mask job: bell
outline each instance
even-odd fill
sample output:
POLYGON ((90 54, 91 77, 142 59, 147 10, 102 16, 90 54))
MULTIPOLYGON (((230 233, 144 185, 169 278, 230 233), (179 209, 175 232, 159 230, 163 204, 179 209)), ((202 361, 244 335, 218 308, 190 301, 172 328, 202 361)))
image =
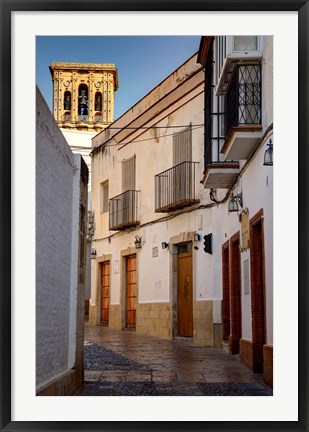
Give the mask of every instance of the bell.
POLYGON ((87 99, 85 94, 85 90, 81 90, 80 100, 80 104, 82 104, 86 105, 87 103, 87 99))

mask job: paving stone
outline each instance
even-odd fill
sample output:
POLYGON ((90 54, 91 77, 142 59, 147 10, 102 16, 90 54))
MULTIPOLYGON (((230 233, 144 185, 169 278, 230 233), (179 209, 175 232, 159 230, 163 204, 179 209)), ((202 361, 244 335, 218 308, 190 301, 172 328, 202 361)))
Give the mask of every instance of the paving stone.
POLYGON ((126 377, 126 381, 131 382, 129 381, 143 382, 147 382, 152 381, 152 376, 150 372, 138 371, 128 371, 126 377))
POLYGON ((153 382, 148 383, 140 382, 124 382, 120 383, 115 383, 113 388, 113 392, 112 395, 115 396, 153 396, 157 395, 157 393, 153 382))
POLYGON ((100 382, 121 382, 126 381, 127 371, 116 371, 110 370, 112 371, 103 371, 99 379, 100 382))
POLYGON ((84 377, 85 381, 91 382, 89 381, 98 382, 102 374, 102 371, 93 371, 85 370, 84 373, 84 377))
POLYGON ((116 330, 101 326, 91 327, 85 326, 85 350, 84 354, 85 374, 85 382, 74 396, 272 396, 272 390, 264 383, 262 374, 254 374, 244 365, 240 363, 239 356, 232 356, 223 350, 215 349, 199 346, 185 340, 165 340, 153 337, 140 335, 135 332, 116 330))
POLYGON ((223 383, 199 383, 199 386, 204 396, 247 396, 249 395, 246 390, 247 389, 242 388, 236 383, 227 383, 221 382, 223 383))

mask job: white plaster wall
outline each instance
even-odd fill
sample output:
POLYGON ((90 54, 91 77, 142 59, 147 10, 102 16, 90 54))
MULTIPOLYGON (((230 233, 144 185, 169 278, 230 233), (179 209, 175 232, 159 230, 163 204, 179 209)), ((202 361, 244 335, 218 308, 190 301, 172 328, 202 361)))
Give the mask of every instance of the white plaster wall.
POLYGON ((79 262, 78 263, 80 182, 81 155, 73 155, 41 94, 37 89, 36 146, 36 382, 38 388, 75 366, 76 344, 77 302, 78 292, 81 288, 78 280, 79 262))
POLYGON ((91 189, 91 158, 89 155, 92 149, 92 139, 96 134, 95 132, 79 131, 75 130, 71 130, 64 128, 60 128, 61 131, 65 139, 69 145, 73 153, 77 153, 81 155, 86 163, 89 171, 89 181, 88 185, 90 191, 91 189))
MULTIPOLYGON (((252 162, 249 169, 246 171, 243 177, 243 193, 245 201, 244 205, 248 207, 250 218, 253 217, 262 207, 264 214, 264 239, 265 261, 266 309, 266 314, 267 320, 266 324, 267 330, 267 343, 272 344, 273 340, 273 167, 263 166, 264 154, 266 146, 262 145, 261 150, 257 153, 255 158, 252 162)), ((264 141, 269 142, 268 139, 264 141)), ((241 260, 244 261, 245 257, 241 260)))
POLYGON ((37 107, 36 166, 36 369, 37 387, 69 369, 68 368, 69 328, 69 317, 71 277, 71 258, 72 232, 71 227, 72 211, 74 158, 44 100, 38 90, 37 95, 37 107))
MULTIPOLYGON (((70 147, 72 152, 82 156, 87 165, 89 174, 88 183, 88 210, 91 210, 92 206, 91 185, 91 160, 90 153, 92 149, 92 144, 91 139, 97 134, 93 132, 71 130, 64 128, 59 128, 70 147)), ((85 299, 90 299, 91 283, 91 276, 90 253, 90 248, 91 250, 90 243, 87 247, 87 263, 86 274, 85 295, 85 299)))
POLYGON ((79 235, 81 229, 80 224, 80 202, 81 188, 80 184, 81 168, 81 155, 77 154, 74 154, 74 163, 73 188, 71 226, 72 234, 71 257, 71 265, 70 302, 69 315, 70 319, 69 326, 69 348, 68 369, 74 368, 76 355, 77 333, 77 313, 78 303, 77 305, 79 291, 84 288, 80 281, 79 268, 80 264, 79 251, 79 240, 80 242, 79 235))

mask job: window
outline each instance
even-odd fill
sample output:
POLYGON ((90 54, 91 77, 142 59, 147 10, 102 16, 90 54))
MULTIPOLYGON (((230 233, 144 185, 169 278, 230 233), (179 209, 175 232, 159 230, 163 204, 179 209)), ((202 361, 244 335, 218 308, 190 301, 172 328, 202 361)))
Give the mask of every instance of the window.
POLYGON ((123 161, 122 164, 122 188, 123 192, 130 190, 135 190, 135 171, 136 159, 135 155, 129 159, 123 161))
POLYGON ((234 36, 234 51, 257 51, 258 49, 258 40, 257 36, 234 36))
POLYGON ((65 91, 64 96, 64 110, 70 110, 71 108, 71 95, 70 91, 65 91))
POLYGON ((102 94, 99 92, 98 91, 95 95, 95 111, 101 111, 102 109, 102 94))
POLYGON ((82 83, 79 87, 79 90, 78 95, 79 93, 78 100, 78 114, 82 116, 87 116, 88 114, 88 89, 87 85, 83 84, 82 83))
POLYGON ((100 184, 100 212, 103 213, 108 212, 108 207, 109 193, 108 180, 100 184))
POLYGON ((192 128, 190 123, 190 126, 184 130, 173 135, 173 166, 177 165, 183 162, 188 162, 192 161, 192 128))

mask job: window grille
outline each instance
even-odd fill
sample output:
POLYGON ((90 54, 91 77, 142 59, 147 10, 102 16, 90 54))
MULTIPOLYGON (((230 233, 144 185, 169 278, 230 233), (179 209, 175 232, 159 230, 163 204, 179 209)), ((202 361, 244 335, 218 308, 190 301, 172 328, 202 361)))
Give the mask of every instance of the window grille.
POLYGON ((242 125, 256 125, 261 124, 261 64, 256 64, 254 65, 242 65, 237 67, 232 78, 226 98, 227 124, 227 131, 229 131, 231 127, 242 125))

